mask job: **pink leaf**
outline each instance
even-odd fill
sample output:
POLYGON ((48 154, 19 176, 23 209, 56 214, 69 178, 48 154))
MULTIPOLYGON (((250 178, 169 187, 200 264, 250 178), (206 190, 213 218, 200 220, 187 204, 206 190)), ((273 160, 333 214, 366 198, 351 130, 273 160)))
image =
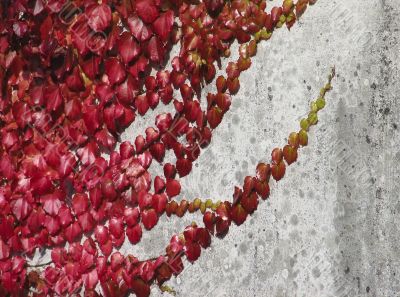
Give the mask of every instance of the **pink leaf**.
POLYGON ((49 234, 53 236, 57 234, 60 229, 60 224, 58 218, 50 216, 46 216, 44 223, 45 228, 48 230, 49 234))
POLYGON ((98 278, 98 274, 96 269, 94 269, 88 273, 83 275, 83 280, 86 288, 90 289, 94 289, 95 288, 97 284, 99 279, 98 278))
POLYGON ((135 16, 130 16, 132 17, 129 17, 127 22, 130 30, 131 32, 137 40, 142 42, 148 40, 153 34, 150 28, 146 25, 143 22, 139 17, 135 16))
POLYGON ((0 239, 0 260, 2 260, 7 259, 10 255, 10 247, 6 244, 4 243, 2 239, 0 239))
POLYGON ((13 205, 12 208, 14 214, 19 221, 24 220, 28 215, 31 212, 32 208, 30 204, 23 198, 19 198, 11 205, 13 205))
POLYGON ((58 214, 58 212, 61 206, 61 202, 60 199, 58 199, 57 195, 51 194, 44 196, 41 198, 43 205, 43 207, 44 211, 53 216, 58 214))

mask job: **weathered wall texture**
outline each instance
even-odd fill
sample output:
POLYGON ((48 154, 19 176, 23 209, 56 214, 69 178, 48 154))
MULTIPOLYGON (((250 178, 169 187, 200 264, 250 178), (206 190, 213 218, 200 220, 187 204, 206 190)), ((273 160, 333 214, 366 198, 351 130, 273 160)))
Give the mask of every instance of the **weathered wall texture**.
MULTIPOLYGON (((272 149, 285 143, 287 135, 298 127, 299 118, 308 110, 309 102, 315 98, 324 82, 331 66, 336 65, 338 76, 334 83, 334 91, 327 96, 328 104, 321 114, 318 128, 312 130, 309 148, 301 150, 299 161, 288 169, 287 175, 279 185, 273 185, 270 201, 260 204, 258 211, 241 228, 233 227, 224 240, 214 240, 213 244, 193 266, 189 264, 182 275, 168 284, 177 291, 177 296, 278 297, 288 296, 327 297, 364 296, 391 297, 400 296, 400 204, 399 197, 400 167, 399 135, 400 53, 400 0, 321 0, 307 11, 300 23, 290 31, 279 30, 268 43, 262 44, 251 69, 243 75, 241 91, 234 98, 231 110, 215 133, 211 146, 203 152, 192 173, 183 183, 184 196, 190 199, 197 197, 218 199, 231 197, 234 185, 241 184, 244 177, 253 174, 257 163, 268 158, 272 149)), ((130 250, 142 257, 158 255, 164 248, 171 235, 182 230, 191 220, 200 221, 200 215, 181 220, 164 218, 155 230, 146 233, 142 243, 130 250)), ((154 287, 154 296, 162 295, 154 287)))

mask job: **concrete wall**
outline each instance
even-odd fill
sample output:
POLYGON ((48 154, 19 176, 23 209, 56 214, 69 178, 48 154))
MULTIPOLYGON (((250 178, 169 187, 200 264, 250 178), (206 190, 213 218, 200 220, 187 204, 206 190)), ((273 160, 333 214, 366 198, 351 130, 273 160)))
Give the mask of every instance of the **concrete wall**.
MULTIPOLYGON (((231 198, 234 185, 241 184, 244 176, 254 174, 256 163, 268 159, 272 149, 285 143, 287 135, 298 127, 299 118, 308 110, 309 102, 316 97, 332 65, 336 65, 338 76, 334 83, 334 90, 327 97, 328 103, 310 137, 310 146, 300 152, 299 162, 289 167, 286 177, 277 185, 273 185, 270 201, 260 204, 258 211, 241 228, 233 227, 223 240, 214 239, 212 248, 204 252, 199 260, 193 265, 188 264, 181 276, 168 284, 177 291, 177 296, 228 296, 287 297, 301 296, 326 297, 365 296, 388 297, 400 296, 400 254, 398 242, 400 237, 399 166, 399 111, 400 45, 399 41, 400 15, 399 0, 321 0, 309 9, 300 22, 289 32, 285 29, 278 31, 269 42, 262 44, 250 70, 242 75, 240 93, 234 97, 232 108, 216 131, 211 146, 203 152, 190 176, 185 178, 183 184, 184 196, 190 199, 197 197, 221 199, 231 198)), ((153 231, 146 233, 142 243, 129 250, 143 257, 159 255, 171 236, 193 220, 201 220, 198 215, 181 220, 165 218, 153 231)), ((161 296, 158 290, 154 288, 154 296, 161 296)))

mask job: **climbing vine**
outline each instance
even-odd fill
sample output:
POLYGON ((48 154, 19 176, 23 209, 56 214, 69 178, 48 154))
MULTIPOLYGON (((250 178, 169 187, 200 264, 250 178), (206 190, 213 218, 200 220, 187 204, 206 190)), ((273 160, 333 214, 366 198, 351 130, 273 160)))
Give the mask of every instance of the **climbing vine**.
POLYGON ((285 174, 286 167, 296 161, 299 147, 308 145, 308 129, 318 121, 317 113, 325 106, 325 95, 330 89, 334 70, 312 106, 308 117, 301 121, 299 132, 290 133, 287 146, 273 150, 270 164, 258 163, 255 176, 245 178, 243 188, 235 187, 233 198, 226 201, 176 199, 181 191, 180 179, 190 174, 193 163, 211 142, 213 132, 219 125, 230 108, 232 97, 240 88, 240 74, 250 67, 259 43, 270 39, 274 31, 284 26, 290 29, 314 0, 284 0, 282 6, 267 10, 266 0, 184 0, 5 0, 0 3, 0 130, 0 296, 43 296, 80 294, 86 296, 124 296, 132 292, 141 297, 150 295, 150 286, 156 282, 163 291, 172 291, 163 284, 183 270, 183 259, 193 262, 199 258, 202 249, 210 247, 212 236, 225 236, 232 222, 239 226, 256 210, 260 199, 266 199, 270 193, 270 175, 278 182, 285 174), (162 215, 181 217, 197 210, 203 214, 203 224, 195 223, 173 236, 163 255, 153 259, 140 260, 133 255, 125 255, 117 251, 127 239, 132 244, 139 244, 143 232, 153 229, 162 215), (174 113, 160 113, 154 117, 154 125, 131 137, 134 141, 120 142, 120 136, 136 119, 157 108, 160 104, 171 105, 174 113), (32 264, 30 260, 36 252, 43 249, 51 251, 51 262, 32 264), (149 172, 150 166, 163 166, 163 176, 152 177, 149 172), (214 82, 217 90, 201 98, 203 87, 214 82), (237 60, 230 60, 232 44, 239 43, 237 60), (224 75, 216 75, 223 62, 228 60, 224 75), (170 150, 175 160, 165 164, 164 157, 170 150), (179 46, 179 54, 170 58, 174 45, 179 46))

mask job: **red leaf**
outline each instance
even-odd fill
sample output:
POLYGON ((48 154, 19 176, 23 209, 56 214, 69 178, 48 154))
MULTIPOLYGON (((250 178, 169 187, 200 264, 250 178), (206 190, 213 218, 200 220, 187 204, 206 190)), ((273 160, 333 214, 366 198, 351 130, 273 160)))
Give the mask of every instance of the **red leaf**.
POLYGON ((109 222, 109 228, 110 234, 111 234, 116 238, 120 238, 124 232, 123 218, 121 217, 119 218, 111 218, 109 222))
POLYGON ((154 36, 149 40, 147 47, 147 51, 146 52, 150 60, 155 63, 159 63, 163 61, 165 52, 165 49, 158 37, 154 36))
POLYGON ((84 82, 81 76, 80 71, 78 67, 75 67, 71 75, 68 76, 66 80, 66 83, 69 89, 74 92, 79 92, 84 90, 85 89, 84 82))
POLYGON ((272 161, 274 164, 278 164, 282 161, 283 157, 283 153, 281 149, 280 148, 277 148, 273 149, 273 150, 271 154, 272 161))
POLYGON ((95 222, 92 215, 88 212, 83 213, 83 214, 78 216, 78 220, 81 227, 83 231, 84 232, 86 233, 92 230, 93 230, 94 226, 95 226, 95 222))
POLYGON ((211 128, 214 129, 221 123, 222 119, 222 112, 216 107, 214 107, 207 111, 207 119, 209 123, 211 128))
POLYGON ((226 69, 227 75, 228 73, 228 78, 235 78, 239 77, 240 73, 240 71, 237 64, 233 62, 229 62, 227 67, 226 69))
POLYGON ((153 157, 160 163, 163 161, 165 154, 165 147, 163 143, 159 142, 150 146, 150 151, 153 157))
POLYGON ((100 225, 99 225, 95 228, 94 235, 95 233, 95 237, 98 243, 101 245, 105 244, 109 239, 109 237, 108 228, 104 226, 100 225))
POLYGON ((80 101, 76 99, 72 99, 65 104, 64 110, 67 117, 72 120, 77 120, 81 116, 81 112, 82 106, 80 101))
POLYGON ((153 34, 150 28, 146 25, 143 22, 139 17, 135 16, 130 16, 127 21, 129 28, 131 32, 137 40, 142 42, 148 40, 153 34))
POLYGON ((8 258, 10 255, 10 247, 6 244, 4 243, 2 239, 0 239, 0 260, 4 260, 8 258))
POLYGON ((61 105, 63 101, 62 95, 60 90, 59 87, 55 86, 52 86, 47 88, 45 94, 44 93, 44 97, 46 104, 46 109, 49 111, 56 111, 61 105))
POLYGON ((208 12, 211 16, 217 16, 224 6, 225 2, 224 0, 205 0, 204 2, 208 12))
POLYGON ((58 215, 61 225, 64 227, 68 226, 72 221, 72 215, 70 209, 66 206, 64 205, 59 208, 58 215))
POLYGON ((19 221, 23 220, 28 216, 32 209, 31 205, 29 204, 27 200, 23 198, 20 198, 15 201, 12 202, 12 209, 13 213, 15 216, 19 221))
POLYGON ((138 0, 135 7, 138 15, 145 23, 152 23, 159 16, 159 12, 157 7, 155 5, 154 0, 138 0))
POLYGON ((47 176, 36 175, 36 176, 31 179, 31 187, 33 191, 32 191, 34 195, 43 195, 49 192, 52 188, 52 184, 50 180, 47 176))
POLYGON ((203 228, 199 228, 198 231, 198 241, 201 246, 206 249, 207 248, 211 245, 211 238, 210 233, 207 229, 203 228))
POLYGON ((155 109, 159 103, 159 94, 154 92, 148 91, 146 93, 147 100, 149 104, 149 106, 153 109, 155 109))
POLYGON ((288 165, 290 165, 296 161, 298 156, 297 150, 296 148, 291 146, 292 145, 286 145, 283 150, 283 154, 284 158, 286 161, 288 165))
POLYGON ((270 188, 268 182, 264 181, 266 182, 257 181, 255 187, 257 194, 263 199, 269 198, 268 197, 270 192, 270 188))
POLYGON ((128 227, 126 230, 126 234, 129 240, 132 244, 137 244, 140 240, 142 236, 142 229, 140 225, 138 224, 132 227, 128 227))
POLYGON ((90 272, 83 275, 82 278, 86 288, 90 289, 94 289, 95 288, 97 284, 99 279, 98 278, 98 274, 96 270, 97 269, 94 269, 90 271, 90 272))
POLYGON ((126 106, 132 105, 135 98, 139 93, 139 86, 138 81, 131 76, 128 76, 126 80, 121 84, 116 87, 116 95, 119 101, 123 104, 128 105, 126 106))
POLYGON ((76 215, 79 215, 87 211, 89 206, 89 202, 88 198, 86 194, 80 194, 78 193, 74 195, 72 202, 72 206, 76 215))
POLYGON ((92 106, 94 105, 90 106, 86 106, 86 107, 83 114, 83 118, 85 125, 90 132, 93 133, 100 127, 100 117, 99 108, 96 106, 92 106))
POLYGON ((139 45, 134 39, 130 33, 126 32, 124 32, 118 41, 118 49, 120 53, 122 59, 125 64, 127 64, 134 59, 140 54, 141 50, 139 45))
POLYGON ((281 179, 282 179, 285 174, 286 168, 285 163, 282 161, 277 164, 273 164, 271 168, 272 175, 275 180, 278 181, 281 179))
POLYGON ((35 16, 41 13, 44 9, 44 5, 42 0, 36 0, 35 3, 35 5, 33 11, 33 15, 35 16))
POLYGON ((176 169, 174 165, 170 163, 166 163, 164 166, 163 170, 164 172, 164 176, 168 179, 173 179, 175 177, 176 173, 176 169))
POLYGON ((159 133, 157 130, 151 127, 148 127, 145 132, 146 134, 146 141, 147 143, 151 143, 158 140, 160 134, 159 133))
POLYGON ((76 163, 76 161, 74 155, 71 153, 67 153, 60 158, 60 164, 58 168, 58 172, 62 178, 70 174, 74 168, 76 163))
POLYGON ((129 68, 129 73, 135 78, 139 78, 139 75, 144 72, 149 64, 149 60, 144 56, 142 55, 136 62, 134 65, 129 68))
POLYGON ((183 158, 177 160, 176 167, 178 173, 180 177, 183 177, 187 175, 191 172, 192 168, 192 163, 190 160, 183 158))
POLYGON ((243 195, 246 196, 250 194, 253 189, 255 185, 255 181, 253 177, 249 176, 246 176, 244 181, 243 190, 243 195))
POLYGON ((199 244, 198 243, 188 242, 187 242, 185 246, 185 251, 187 258, 189 262, 193 262, 197 260, 200 256, 201 252, 201 248, 199 244))
POLYGON ((108 77, 108 79, 112 85, 121 83, 125 78, 126 77, 126 73, 123 66, 117 58, 109 58, 105 63, 105 71, 108 77))
POLYGON ((146 95, 144 94, 137 96, 135 100, 135 106, 139 114, 143 116, 148 111, 149 107, 149 106, 146 95))
POLYGON ((252 192, 252 193, 246 196, 242 197, 241 202, 241 204, 246 211, 251 214, 252 213, 256 210, 259 202, 258 201, 258 197, 256 193, 254 192, 252 192))
POLYGON ((168 179, 170 180, 167 180, 166 188, 166 192, 169 198, 171 198, 180 194, 181 189, 181 185, 180 184, 177 180, 173 179, 168 179))
POLYGON ((69 243, 70 243, 74 242, 77 238, 81 236, 82 232, 82 230, 78 222, 75 221, 75 222, 70 225, 64 230, 65 238, 69 243))
POLYGON ((160 37, 163 42, 167 41, 172 30, 172 28, 174 21, 174 14, 172 10, 168 10, 167 12, 160 15, 155 21, 152 25, 152 27, 155 33, 160 37))
POLYGON ((65 249, 64 248, 56 247, 51 252, 51 258, 56 267, 60 267, 64 265, 67 258, 67 253, 65 249))
POLYGON ((101 4, 87 10, 86 12, 88 24, 94 31, 99 32, 104 31, 110 24, 112 16, 110 7, 106 4, 101 4))
POLYGON ((94 80, 95 78, 99 73, 99 69, 101 61, 101 58, 98 56, 93 56, 89 58, 90 59, 84 61, 82 65, 82 68, 85 73, 90 79, 94 80))
POLYGON ((26 22, 22 21, 15 21, 12 27, 15 34, 19 37, 23 37, 28 30, 28 24, 26 22))
POLYGON ((150 153, 151 152, 146 151, 145 152, 140 154, 138 157, 139 162, 143 167, 147 169, 150 165, 153 158, 150 153))
POLYGON ((166 194, 154 194, 152 198, 152 206, 156 211, 157 213, 161 215, 165 210, 167 202, 167 197, 164 195, 166 194))
POLYGON ((110 265, 112 270, 115 271, 121 266, 124 261, 124 259, 123 255, 119 252, 115 252, 111 257, 111 265, 110 265))
MULTIPOLYGON (((82 147, 77 150, 77 153, 83 165, 89 165, 94 164, 99 153, 99 149, 96 143, 96 142, 93 141, 88 143, 85 147, 82 147)), ((97 169, 94 167, 89 167, 86 172, 82 173, 80 173, 84 175, 90 172, 90 170, 97 169)))
POLYGON ((165 188, 165 182, 161 177, 157 176, 156 176, 154 180, 154 189, 155 193, 161 193, 165 188))
POLYGON ((149 297, 150 295, 150 286, 141 279, 139 278, 137 278, 132 281, 132 289, 136 295, 138 297, 149 297))
POLYGON ((57 195, 53 194, 49 194, 42 197, 41 200, 43 204, 43 208, 45 212, 46 212, 50 215, 57 215, 59 210, 61 207, 61 202, 57 195))
POLYGON ((137 207, 133 208, 131 207, 127 207, 129 208, 125 208, 124 213, 124 220, 127 225, 131 227, 136 225, 137 223, 138 225, 140 214, 139 210, 137 207))
POLYGON ((216 220, 216 234, 219 236, 223 236, 228 232, 229 228, 231 222, 230 221, 227 217, 217 217, 216 220))
POLYGON ((138 203, 141 210, 143 210, 150 207, 152 204, 153 199, 151 194, 148 193, 144 191, 142 191, 138 193, 138 203))
POLYGON ((273 23, 275 25, 277 24, 282 14, 282 7, 273 7, 271 11, 272 24, 273 23))
POLYGON ((60 224, 58 218, 50 216, 46 216, 44 223, 44 227, 48 230, 49 234, 53 236, 57 234, 59 232, 60 228, 60 224))
POLYGON ((170 113, 162 113, 157 116, 156 119, 155 123, 160 133, 164 133, 165 132, 171 127, 172 121, 172 117, 170 113))
POLYGON ((0 172, 3 176, 9 180, 13 180, 12 179, 15 173, 15 170, 10 158, 7 154, 3 154, 3 155, 0 160, 0 172))
POLYGON ((269 164, 261 163, 260 162, 257 166, 256 171, 256 175, 259 181, 264 181, 268 182, 271 173, 271 169, 269 164))
POLYGON ((236 204, 233 208, 231 212, 231 215, 232 219, 238 226, 242 224, 246 219, 248 214, 241 204, 236 204))
POLYGON ((158 220, 158 216, 155 210, 153 209, 145 209, 142 213, 142 222, 144 226, 147 230, 150 230, 157 224, 158 220))

